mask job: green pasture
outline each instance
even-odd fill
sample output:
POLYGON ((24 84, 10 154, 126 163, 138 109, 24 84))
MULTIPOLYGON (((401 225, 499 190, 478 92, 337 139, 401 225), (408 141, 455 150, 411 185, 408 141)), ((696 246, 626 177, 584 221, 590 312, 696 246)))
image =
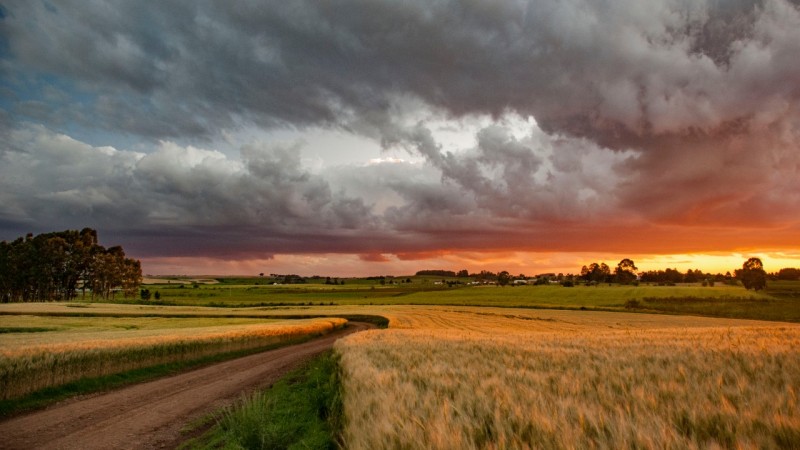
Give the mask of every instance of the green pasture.
MULTIPOLYGON (((151 292, 151 299, 148 303, 171 305, 212 306, 271 306, 350 304, 403 304, 403 301, 392 301, 392 299, 418 292, 442 292, 450 289, 446 285, 436 284, 442 278, 428 277, 398 277, 393 279, 386 279, 382 285, 379 280, 359 279, 344 279, 345 285, 329 285, 324 283, 324 279, 302 284, 270 284, 260 278, 220 278, 220 284, 210 284, 181 285, 176 283, 168 284, 154 284, 143 286, 151 292), (160 299, 155 299, 155 292, 159 293, 160 299), (410 283, 400 282, 412 278, 410 283)), ((139 299, 128 299, 116 298, 120 302, 143 302, 139 299)))
POLYGON ((684 298, 688 297, 716 299, 743 297, 750 299, 764 299, 764 295, 733 286, 702 287, 693 285, 685 286, 633 286, 612 284, 608 285, 566 287, 558 285, 526 286, 478 286, 433 293, 422 292, 407 296, 403 300, 408 303, 423 304, 473 305, 515 307, 540 307, 595 308, 624 307, 628 300, 650 298, 684 298))
POLYGON ((761 292, 749 291, 740 286, 718 285, 710 288, 699 285, 661 286, 642 285, 638 286, 610 285, 564 287, 559 285, 502 287, 496 286, 479 286, 435 292, 417 292, 394 300, 398 303, 442 305, 468 305, 510 307, 621 310, 636 312, 661 313, 800 322, 800 282, 775 282, 773 287, 761 292))
MULTIPOLYGON (((673 286, 604 284, 589 286, 564 287, 556 284, 537 286, 456 285, 451 287, 440 283, 442 277, 397 277, 382 284, 377 280, 359 279, 345 279, 345 285, 326 285, 323 280, 301 284, 266 284, 259 278, 220 279, 221 283, 180 286, 175 284, 146 286, 152 293, 159 292, 161 300, 146 302, 134 298, 135 303, 232 307, 267 306, 351 305, 452 305, 539 308, 622 310, 638 312, 653 312, 800 322, 800 282, 770 282, 766 291, 747 291, 742 286, 718 284, 712 287, 690 284, 673 286), (410 283, 400 282, 409 279, 410 283)), ((454 279, 445 279, 444 281, 469 281, 454 279)))

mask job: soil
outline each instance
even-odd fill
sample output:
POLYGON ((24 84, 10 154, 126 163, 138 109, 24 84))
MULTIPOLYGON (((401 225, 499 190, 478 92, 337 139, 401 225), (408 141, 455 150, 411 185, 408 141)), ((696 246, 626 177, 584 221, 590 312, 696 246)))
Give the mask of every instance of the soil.
POLYGON ((270 386, 282 376, 309 359, 330 348, 337 339, 354 332, 375 327, 371 324, 351 322, 347 327, 311 341, 215 364, 177 375, 127 387, 115 391, 69 400, 42 410, 0 422, 0 449, 134 449, 175 448, 188 437, 182 433, 188 424, 232 403, 244 393, 270 386))

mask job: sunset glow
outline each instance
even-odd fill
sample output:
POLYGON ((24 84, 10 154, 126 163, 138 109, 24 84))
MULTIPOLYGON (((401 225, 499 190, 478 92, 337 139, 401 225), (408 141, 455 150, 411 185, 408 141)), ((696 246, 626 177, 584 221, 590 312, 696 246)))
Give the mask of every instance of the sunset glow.
POLYGON ((800 8, 789 0, 726 2, 623 1, 554 3, 547 1, 375 2, 295 2, 270 4, 173 2, 146 7, 130 2, 111 2, 102 8, 90 2, 12 2, 0 8, 0 241, 53 230, 95 228, 104 242, 121 245, 150 274, 254 275, 260 273, 348 276, 410 274, 422 269, 509 271, 513 273, 579 273, 583 264, 632 258, 640 270, 672 268, 724 273, 739 268, 748 257, 759 256, 768 272, 800 265, 800 8))
POLYGON ((313 255, 278 255, 272 259, 224 260, 213 258, 152 258, 148 263, 151 274, 187 275, 186 268, 192 268, 193 275, 249 275, 292 272, 305 276, 333 274, 344 277, 390 275, 410 275, 421 269, 467 270, 474 273, 486 270, 497 272, 506 270, 515 275, 522 274, 532 276, 543 273, 579 274, 582 266, 595 262, 605 262, 612 268, 624 258, 632 258, 641 271, 660 270, 671 268, 684 272, 690 269, 723 274, 742 267, 742 262, 753 256, 760 257, 767 271, 776 272, 783 267, 800 267, 800 256, 777 253, 752 253, 663 255, 574 253, 483 252, 474 254, 448 254, 404 261, 393 255, 384 255, 382 261, 366 260, 356 255, 327 254, 313 255))

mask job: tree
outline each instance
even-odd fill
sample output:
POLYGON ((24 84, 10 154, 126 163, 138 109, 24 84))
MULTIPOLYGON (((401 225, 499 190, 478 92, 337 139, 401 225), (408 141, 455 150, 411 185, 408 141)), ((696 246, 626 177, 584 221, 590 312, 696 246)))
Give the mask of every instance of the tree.
POLYGON ((615 270, 615 278, 618 283, 623 284, 628 284, 636 280, 637 278, 636 272, 638 269, 633 261, 629 258, 625 258, 619 262, 615 270))
POLYGON ((497 276, 497 281, 500 286, 504 286, 508 284, 511 280, 511 277, 508 271, 501 271, 497 276))
POLYGON ((124 258, 121 262, 121 287, 125 298, 131 297, 135 297, 136 291, 142 282, 142 273, 140 261, 128 258, 124 258))
POLYGON ((735 271, 737 279, 741 281, 743 285, 747 290, 751 289, 758 291, 766 288, 766 273, 763 267, 763 263, 759 258, 751 257, 743 264, 742 268, 735 271))
POLYGON ((91 289, 93 297, 98 295, 104 298, 116 290, 122 289, 126 295, 135 295, 141 282, 141 268, 139 262, 125 257, 121 247, 113 247, 108 250, 97 244, 97 231, 85 227, 82 231, 68 230, 37 235, 29 234, 10 243, 3 241, 0 245, 0 301, 57 301, 74 299, 79 288, 85 293, 87 289, 91 289))
POLYGON ((583 266, 581 270, 581 277, 586 281, 590 281, 596 283, 601 283, 605 281, 610 278, 610 268, 604 262, 599 264, 595 262, 587 266, 583 266))
POLYGON ((0 302, 7 303, 11 301, 12 287, 13 286, 11 274, 11 266, 9 257, 11 250, 11 245, 4 241, 0 242, 0 302))

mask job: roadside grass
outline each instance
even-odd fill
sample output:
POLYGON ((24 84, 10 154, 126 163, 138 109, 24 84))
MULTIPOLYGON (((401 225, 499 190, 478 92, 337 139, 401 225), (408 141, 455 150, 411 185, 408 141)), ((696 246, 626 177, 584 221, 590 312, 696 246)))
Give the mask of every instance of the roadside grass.
POLYGON ((73 397, 107 391, 172 375, 212 364, 290 345, 300 344, 316 337, 316 335, 306 335, 278 343, 250 349, 222 353, 189 360, 149 366, 114 374, 98 377, 86 377, 60 386, 45 388, 28 394, 20 398, 0 400, 0 417, 5 418, 45 407, 73 397))
POLYGON ((243 397, 234 405, 225 409, 218 415, 216 425, 202 435, 183 444, 181 449, 210 449, 227 448, 264 449, 332 449, 340 447, 343 411, 338 356, 331 351, 327 351, 300 368, 287 375, 267 390, 254 393, 243 397))
POLYGON ((346 319, 326 318, 322 319, 288 320, 259 324, 181 328, 162 330, 129 330, 82 333, 75 335, 56 332, 0 335, 0 342, 12 343, 0 348, 0 398, 7 400, 17 398, 45 388, 59 386, 88 377, 102 377, 145 367, 197 359, 214 355, 257 348, 285 342, 301 336, 323 334, 345 325, 346 319))

